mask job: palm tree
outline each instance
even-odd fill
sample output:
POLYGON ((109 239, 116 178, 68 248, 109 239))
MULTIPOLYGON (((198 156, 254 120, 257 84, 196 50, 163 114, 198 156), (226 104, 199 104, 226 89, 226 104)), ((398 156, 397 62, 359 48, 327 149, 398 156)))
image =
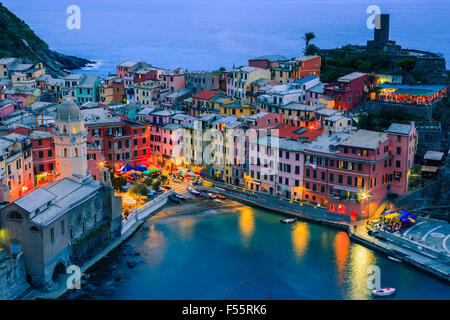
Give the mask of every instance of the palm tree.
POLYGON ((310 42, 311 41, 315 38, 316 38, 315 34, 312 32, 308 32, 303 35, 303 39, 304 39, 306 43, 306 46, 307 48, 310 42))

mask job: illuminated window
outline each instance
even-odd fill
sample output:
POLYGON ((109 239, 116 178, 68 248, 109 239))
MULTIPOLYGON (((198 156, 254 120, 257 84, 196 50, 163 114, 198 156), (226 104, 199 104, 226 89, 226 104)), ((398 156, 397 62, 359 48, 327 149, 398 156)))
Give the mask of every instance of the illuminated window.
POLYGON ((75 124, 73 127, 73 133, 76 134, 77 132, 77 128, 75 124))
POLYGON ((67 157, 68 155, 68 153, 67 148, 64 148, 64 157, 67 157))
POLYGON ((338 207, 338 212, 341 213, 345 213, 345 206, 342 204, 341 203, 338 207))
POLYGON ((78 148, 75 148, 75 157, 78 157, 78 148))

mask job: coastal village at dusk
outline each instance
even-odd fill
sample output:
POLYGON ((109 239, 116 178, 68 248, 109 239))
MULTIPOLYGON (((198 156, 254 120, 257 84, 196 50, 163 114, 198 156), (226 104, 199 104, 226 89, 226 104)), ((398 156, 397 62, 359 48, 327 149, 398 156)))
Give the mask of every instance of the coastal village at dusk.
MULTIPOLYGON (((380 14, 380 26, 365 46, 350 45, 337 49, 319 49, 314 43, 314 32, 305 33, 299 43, 298 56, 288 57, 270 52, 249 58, 246 65, 227 67, 217 66, 217 70, 188 70, 182 66, 173 70, 144 61, 126 60, 107 76, 84 73, 82 69, 70 70, 60 62, 50 64, 28 56, 5 56, 1 46, 0 54, 0 299, 54 299, 71 294, 69 266, 78 266, 84 275, 100 261, 122 246, 136 232, 164 210, 180 210, 185 206, 197 207, 199 213, 222 206, 252 207, 270 211, 280 226, 307 222, 338 230, 344 238, 375 251, 395 264, 412 266, 445 287, 449 283, 450 259, 449 194, 448 75, 445 58, 433 52, 402 48, 400 39, 390 40, 390 22, 395 15, 380 14)), ((253 232, 253 223, 242 219, 239 223, 244 236, 253 232)), ((390 294, 390 289, 373 288, 365 298, 390 294)), ((140 267, 134 257, 123 260, 130 273, 140 267)), ((89 277, 81 277, 72 283, 75 288, 89 282, 89 277)), ((218 299, 230 299, 236 288, 229 288, 218 299)), ((278 298, 273 288, 264 293, 264 299, 278 298)), ((24 46, 30 49, 31 43, 22 40, 24 46)), ((449 299, 448 288, 441 298, 449 299)))

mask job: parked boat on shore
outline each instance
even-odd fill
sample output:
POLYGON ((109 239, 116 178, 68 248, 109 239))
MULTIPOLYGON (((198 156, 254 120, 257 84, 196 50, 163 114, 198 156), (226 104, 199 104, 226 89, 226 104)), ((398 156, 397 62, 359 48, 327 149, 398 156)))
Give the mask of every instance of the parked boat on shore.
POLYGON ((188 192, 190 192, 192 194, 196 196, 200 195, 200 192, 193 188, 189 187, 187 188, 188 192))

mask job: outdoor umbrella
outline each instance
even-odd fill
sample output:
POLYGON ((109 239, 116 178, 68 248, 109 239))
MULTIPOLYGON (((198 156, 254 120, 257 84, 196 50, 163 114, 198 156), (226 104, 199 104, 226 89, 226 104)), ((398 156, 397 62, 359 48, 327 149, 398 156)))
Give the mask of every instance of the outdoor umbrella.
POLYGON ((134 170, 139 171, 141 171, 142 172, 147 170, 147 167, 145 165, 139 164, 134 168, 134 170))
POLYGON ((121 168, 122 173, 123 172, 127 172, 133 170, 133 167, 130 165, 125 165, 125 166, 121 168))

